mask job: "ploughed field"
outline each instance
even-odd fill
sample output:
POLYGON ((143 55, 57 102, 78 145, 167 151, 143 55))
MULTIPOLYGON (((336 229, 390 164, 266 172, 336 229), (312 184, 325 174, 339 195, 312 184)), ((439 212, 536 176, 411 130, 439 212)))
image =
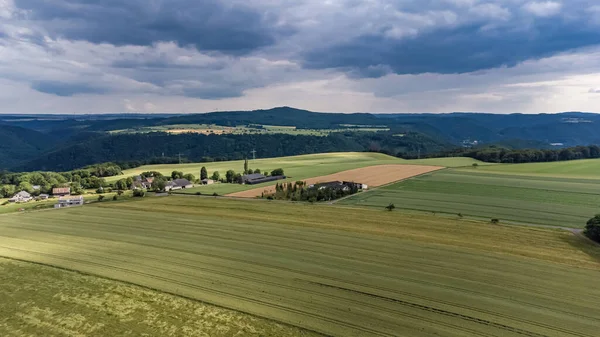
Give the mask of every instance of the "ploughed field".
MULTIPOLYGON (((0 216, 0 256, 42 263, 132 283, 210 303, 328 335, 343 336, 597 336, 600 323, 600 289, 596 286, 600 273, 600 248, 580 237, 562 230, 505 226, 364 208, 242 200, 170 196, 118 203, 99 203, 78 208, 5 215, 0 216)), ((77 284, 67 277, 59 281, 69 296, 84 304, 98 302, 94 297, 77 296, 77 284)), ((124 318, 121 323, 125 329, 137 322, 124 318)), ((34 316, 52 324, 53 315, 34 316)), ((102 323, 104 316, 92 317, 88 323, 102 323)), ((171 335, 179 335, 178 325, 172 322, 171 335)), ((46 306, 60 306, 54 297, 46 306)), ((127 302, 131 307, 139 302, 134 297, 127 302)), ((30 297, 42 296, 31 290, 30 297)), ((4 294, 9 304, 13 297, 4 294)), ((267 331, 264 335, 278 336, 267 331)))
MULTIPOLYGON (((324 176, 308 178, 303 180, 307 185, 335 181, 349 181, 368 185, 368 187, 375 187, 391 183, 416 176, 426 173, 442 169, 444 167, 434 166, 410 165, 378 165, 344 171, 324 176)), ((240 192, 229 194, 226 196, 253 198, 261 195, 261 193, 274 193, 276 184, 270 186, 257 188, 240 192)))
POLYGON ((392 202, 398 209, 443 213, 457 216, 460 212, 461 216, 490 219, 495 217, 501 221, 521 223, 580 228, 592 217, 600 211, 600 180, 595 179, 549 177, 541 175, 511 175, 488 172, 479 168, 474 170, 456 169, 444 170, 421 176, 366 193, 362 193, 340 201, 340 204, 381 208, 392 202))

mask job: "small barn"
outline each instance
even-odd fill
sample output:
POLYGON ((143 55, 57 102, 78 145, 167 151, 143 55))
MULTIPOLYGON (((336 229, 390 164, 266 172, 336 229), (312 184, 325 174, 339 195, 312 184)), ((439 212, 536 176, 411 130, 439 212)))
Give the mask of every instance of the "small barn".
POLYGON ((12 202, 28 202, 33 199, 32 198, 31 194, 25 191, 21 191, 16 194, 11 198, 7 201, 12 202))

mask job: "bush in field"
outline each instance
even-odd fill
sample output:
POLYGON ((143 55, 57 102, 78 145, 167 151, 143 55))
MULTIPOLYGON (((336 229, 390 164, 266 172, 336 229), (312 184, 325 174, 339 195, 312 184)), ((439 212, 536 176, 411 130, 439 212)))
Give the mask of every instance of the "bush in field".
POLYGON ((219 196, 218 193, 214 192, 213 195, 215 197, 219 196))
POLYGON ((479 166, 478 163, 474 163, 471 165, 475 168, 477 168, 479 166))
POLYGON ((279 169, 276 169, 271 172, 271 176, 283 176, 284 174, 284 170, 281 168, 277 168, 279 169))
POLYGON ((585 235, 589 238, 597 242, 600 242, 600 214, 599 214, 594 217, 590 219, 587 223, 584 231, 584 235, 585 235))
POLYGON ((146 191, 141 189, 137 189, 133 191, 133 197, 144 197, 146 193, 146 191))
POLYGON ((392 203, 389 204, 389 205, 385 207, 388 211, 391 211, 396 208, 394 204, 392 203))
POLYGON ((200 192, 196 192, 195 195, 202 195, 202 193, 200 192))
POLYGON ((99 195, 97 200, 99 201, 103 201, 104 197, 104 195, 99 195))
POLYGON ((114 201, 118 200, 118 196, 116 195, 114 195, 112 199, 114 201))
POLYGON ((491 223, 494 224, 498 224, 501 222, 499 221, 501 220, 495 218, 491 219, 491 223))

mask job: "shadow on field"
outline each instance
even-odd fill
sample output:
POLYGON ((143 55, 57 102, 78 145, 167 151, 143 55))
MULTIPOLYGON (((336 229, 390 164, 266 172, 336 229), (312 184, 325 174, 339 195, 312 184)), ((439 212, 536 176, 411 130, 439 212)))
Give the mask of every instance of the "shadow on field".
POLYGON ((561 236, 561 240, 562 240, 578 250, 583 252, 590 256, 594 261, 600 264, 600 244, 597 243, 584 236, 583 232, 574 230, 572 231, 573 235, 569 235, 561 236))

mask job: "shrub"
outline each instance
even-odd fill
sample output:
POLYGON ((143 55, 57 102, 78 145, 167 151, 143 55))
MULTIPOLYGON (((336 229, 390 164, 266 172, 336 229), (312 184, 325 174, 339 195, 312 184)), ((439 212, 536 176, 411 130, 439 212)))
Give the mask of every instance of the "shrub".
POLYGON ((211 195, 215 197, 219 196, 219 194, 215 192, 211 195))
POLYGON ((196 192, 195 195, 202 195, 202 193, 200 192, 196 192))
POLYGON ((146 193, 146 191, 141 189, 137 189, 133 191, 133 197, 144 197, 146 193))
POLYGON ((392 203, 389 204, 389 205, 385 207, 388 211, 393 211, 391 210, 395 209, 395 205, 392 203))
POLYGON ((118 196, 116 195, 114 195, 112 199, 114 201, 118 200, 118 196))
POLYGON ((500 220, 496 218, 492 218, 494 219, 491 219, 491 223, 494 224, 499 224, 500 222, 500 220))
POLYGON ((104 197, 104 195, 99 195, 98 197, 98 201, 103 201, 104 197))
POLYGON ((473 162, 472 167, 477 168, 479 166, 478 163, 474 163, 473 162))
POLYGON ((597 242, 600 242, 600 214, 599 214, 594 217, 590 219, 587 223, 584 231, 584 235, 593 240, 597 242))

